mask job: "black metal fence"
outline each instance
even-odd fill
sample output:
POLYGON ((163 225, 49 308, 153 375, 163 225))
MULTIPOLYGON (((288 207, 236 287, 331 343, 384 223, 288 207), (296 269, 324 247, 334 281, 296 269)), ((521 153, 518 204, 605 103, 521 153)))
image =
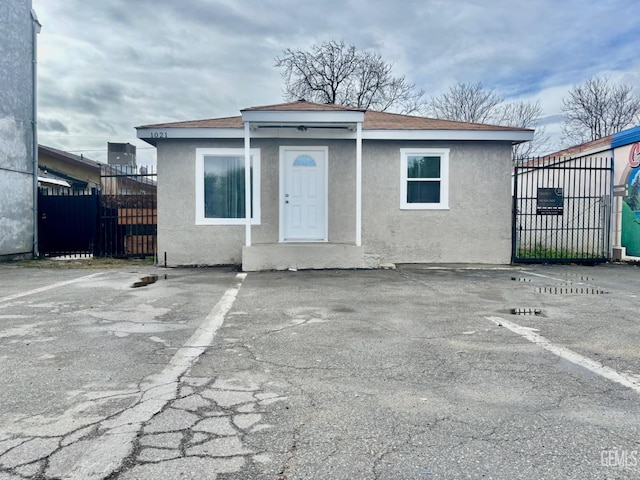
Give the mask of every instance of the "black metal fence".
POLYGON ((156 254, 157 216, 156 174, 151 168, 137 170, 131 167, 117 166, 103 166, 100 182, 101 188, 88 191, 74 191, 70 189, 58 188, 54 191, 41 188, 39 192, 39 254, 45 256, 86 256, 115 257, 152 256, 156 254))
POLYGON ((38 230, 38 241, 40 254, 47 256, 72 255, 80 256, 97 254, 98 248, 99 196, 97 191, 85 191, 59 190, 55 192, 40 188, 38 198, 38 211, 39 215, 38 230))
POLYGON ((591 263, 607 261, 610 256, 613 162, 610 158, 581 157, 572 159, 556 159, 542 158, 521 162, 514 167, 513 188, 512 261, 528 263, 591 263))

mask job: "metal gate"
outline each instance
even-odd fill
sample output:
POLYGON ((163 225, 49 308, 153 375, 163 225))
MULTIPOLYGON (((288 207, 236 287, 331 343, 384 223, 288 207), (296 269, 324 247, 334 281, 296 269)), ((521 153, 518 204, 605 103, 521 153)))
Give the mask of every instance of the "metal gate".
POLYGON ((65 255, 84 256, 92 255, 106 257, 154 256, 156 252, 157 216, 156 185, 156 174, 147 167, 137 171, 134 167, 105 165, 102 169, 100 190, 95 189, 90 192, 59 188, 51 192, 44 188, 39 189, 39 254, 45 256, 61 256, 65 255))
POLYGON ((95 190, 90 192, 80 191, 73 192, 69 191, 52 193, 45 189, 39 189, 38 200, 38 238, 39 254, 46 256, 57 256, 68 255, 85 256, 97 254, 98 242, 98 215, 99 195, 95 190))
POLYGON ((524 161, 514 167, 513 188, 512 261, 523 263, 594 263, 607 261, 610 257, 613 163, 611 158, 582 157, 573 159, 540 159, 524 161))

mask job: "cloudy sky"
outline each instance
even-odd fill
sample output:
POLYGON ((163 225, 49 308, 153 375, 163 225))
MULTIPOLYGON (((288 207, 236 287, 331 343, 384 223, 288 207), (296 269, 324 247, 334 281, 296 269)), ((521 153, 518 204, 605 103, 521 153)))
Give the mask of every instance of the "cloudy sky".
POLYGON ((561 102, 572 86, 594 75, 610 75, 611 81, 631 84, 640 92, 640 36, 636 0, 295 0, 31 0, 43 28, 39 36, 39 142, 105 162, 107 142, 131 142, 138 147, 138 164, 155 163, 155 150, 135 137, 135 125, 238 115, 241 108, 283 102, 281 71, 274 67, 274 59, 286 48, 304 48, 333 39, 356 45, 357 49, 376 51, 394 67, 394 71, 435 97, 458 82, 481 82, 510 100, 539 100, 544 111, 547 133, 559 143, 561 102))

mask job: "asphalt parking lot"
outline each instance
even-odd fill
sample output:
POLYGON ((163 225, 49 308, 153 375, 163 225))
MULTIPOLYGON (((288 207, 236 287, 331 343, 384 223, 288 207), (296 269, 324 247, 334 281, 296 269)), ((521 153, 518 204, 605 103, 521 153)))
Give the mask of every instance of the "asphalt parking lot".
POLYGON ((640 478, 640 370, 638 314, 640 269, 629 265, 497 267, 453 266, 449 267, 409 266, 383 271, 296 271, 241 274, 230 269, 167 269, 136 265, 109 270, 35 269, 0 263, 0 480, 24 479, 272 479, 595 479, 640 478))

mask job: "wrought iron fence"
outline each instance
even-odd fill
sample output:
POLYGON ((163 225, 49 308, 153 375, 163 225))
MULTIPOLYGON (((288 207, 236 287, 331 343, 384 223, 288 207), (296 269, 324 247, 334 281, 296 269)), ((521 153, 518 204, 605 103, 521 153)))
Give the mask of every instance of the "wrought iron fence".
POLYGON ((152 167, 144 167, 138 170, 133 167, 106 165, 102 167, 100 188, 89 191, 76 191, 58 189, 54 192, 41 189, 39 195, 39 249, 41 255, 48 256, 74 255, 79 256, 92 255, 106 257, 152 256, 156 254, 157 220, 157 175, 152 167))
POLYGON ((590 263, 606 261, 610 258, 613 160, 609 158, 582 157, 570 159, 540 158, 521 162, 514 166, 513 179, 512 261, 535 263, 590 263))

